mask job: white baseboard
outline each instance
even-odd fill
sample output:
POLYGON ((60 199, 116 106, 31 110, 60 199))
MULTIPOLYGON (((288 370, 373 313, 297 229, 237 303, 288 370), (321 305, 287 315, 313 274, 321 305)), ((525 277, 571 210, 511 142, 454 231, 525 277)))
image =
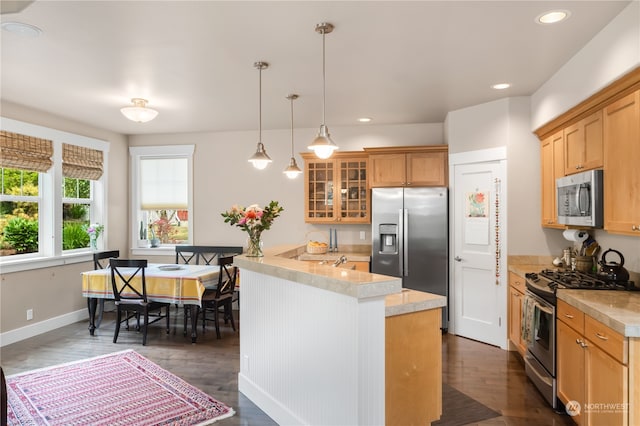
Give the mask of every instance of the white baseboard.
POLYGON ((238 390, 242 393, 264 412, 274 420, 277 424, 296 425, 304 425, 309 423, 305 422, 263 390, 260 386, 256 385, 253 381, 241 373, 238 373, 238 390))
POLYGON ((84 320, 88 320, 88 312, 86 308, 77 311, 68 313, 57 317, 52 318, 0 334, 0 347, 1 347, 45 333, 52 330, 84 320))

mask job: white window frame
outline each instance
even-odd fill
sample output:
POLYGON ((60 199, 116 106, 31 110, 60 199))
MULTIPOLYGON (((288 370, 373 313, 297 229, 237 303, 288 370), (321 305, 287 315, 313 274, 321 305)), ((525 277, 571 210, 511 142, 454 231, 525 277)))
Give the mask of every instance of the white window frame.
MULTIPOLYGON (((0 129, 12 132, 49 140, 53 143, 52 167, 46 173, 39 173, 39 251, 35 253, 0 257, 0 264, 3 273, 17 272, 67 264, 84 262, 92 260, 92 253, 90 247, 72 250, 62 250, 62 206, 63 202, 62 145, 64 143, 103 151, 103 173, 100 179, 92 181, 92 191, 93 203, 90 219, 91 223, 102 223, 108 230, 108 221, 106 208, 107 202, 108 163, 109 143, 105 141, 53 129, 3 117, 0 117, 0 129)), ((104 248, 108 246, 107 232, 102 234, 101 243, 104 248)))
POLYGON ((150 248, 145 244, 141 243, 139 236, 139 216, 141 200, 140 195, 140 161, 145 158, 186 158, 188 166, 188 178, 187 182, 188 188, 188 214, 189 220, 188 243, 193 242, 193 156, 195 145, 166 145, 164 146, 141 146, 129 147, 130 159, 130 174, 131 178, 130 183, 131 204, 130 219, 131 252, 135 255, 153 256, 154 255, 171 255, 175 254, 175 246, 170 244, 165 244, 160 247, 154 248, 150 248))

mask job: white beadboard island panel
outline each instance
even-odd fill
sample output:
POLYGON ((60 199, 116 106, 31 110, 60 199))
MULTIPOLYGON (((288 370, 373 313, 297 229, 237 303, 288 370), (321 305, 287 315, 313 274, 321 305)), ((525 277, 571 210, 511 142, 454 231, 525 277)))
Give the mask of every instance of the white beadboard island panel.
POLYGON ((396 278, 298 261, 272 256, 257 258, 238 256, 234 262, 241 269, 241 286, 240 309, 241 314, 239 390, 279 424, 342 425, 348 424, 379 425, 385 422, 385 359, 385 296, 401 291, 401 280, 396 278))

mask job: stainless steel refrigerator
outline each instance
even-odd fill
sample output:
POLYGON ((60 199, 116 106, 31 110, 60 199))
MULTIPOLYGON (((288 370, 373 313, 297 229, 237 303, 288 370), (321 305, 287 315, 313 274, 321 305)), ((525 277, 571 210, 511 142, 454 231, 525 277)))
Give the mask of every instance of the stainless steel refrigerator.
MULTIPOLYGON (((441 295, 448 297, 448 192, 446 187, 432 187, 428 188, 373 188, 372 193, 372 257, 371 272, 403 278, 403 287, 441 295)), ((448 327, 448 300, 443 312, 442 329, 446 331, 448 327)))

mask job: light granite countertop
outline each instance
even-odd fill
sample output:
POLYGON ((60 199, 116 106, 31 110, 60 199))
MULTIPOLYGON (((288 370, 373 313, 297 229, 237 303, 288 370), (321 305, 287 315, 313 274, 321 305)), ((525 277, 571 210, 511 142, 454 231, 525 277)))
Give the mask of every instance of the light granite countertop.
MULTIPOLYGON (((266 274, 358 298, 385 296, 385 316, 392 316, 421 311, 439 308, 446 305, 446 297, 424 292, 402 288, 402 279, 394 277, 353 270, 337 268, 331 266, 301 261, 301 257, 305 252, 305 246, 295 245, 285 245, 263 250, 266 256, 258 257, 236 256, 234 262, 238 267, 266 274)), ((349 253, 348 260, 357 261, 353 257, 353 253, 349 253)))
POLYGON ((295 260, 300 249, 304 250, 304 246, 300 247, 292 246, 280 246, 265 251, 265 257, 248 257, 244 255, 236 256, 234 262, 238 267, 276 277, 354 297, 358 299, 381 296, 400 292, 402 288, 402 282, 400 278, 348 269, 314 263, 295 260))
POLYGON ((385 317, 393 316, 443 307, 446 305, 446 297, 439 295, 408 289, 404 289, 399 293, 393 294, 385 296, 385 317))
POLYGON ((640 337, 640 292, 601 290, 577 290, 561 289, 556 292, 558 298, 604 324, 626 337, 640 337))

